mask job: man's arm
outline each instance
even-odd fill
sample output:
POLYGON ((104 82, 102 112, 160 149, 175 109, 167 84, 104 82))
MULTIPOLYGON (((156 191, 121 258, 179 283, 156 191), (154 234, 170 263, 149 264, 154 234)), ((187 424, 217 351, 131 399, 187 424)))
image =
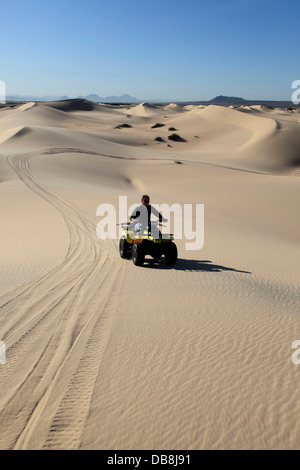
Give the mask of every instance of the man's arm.
POLYGON ((151 212, 156 216, 159 218, 159 222, 163 222, 162 221, 166 222, 167 220, 168 219, 164 219, 161 213, 157 211, 157 209, 153 206, 151 204, 151 212))
POLYGON ((140 210, 139 212, 138 208, 139 207, 135 208, 130 217, 130 221, 132 221, 139 217, 140 213, 140 210))

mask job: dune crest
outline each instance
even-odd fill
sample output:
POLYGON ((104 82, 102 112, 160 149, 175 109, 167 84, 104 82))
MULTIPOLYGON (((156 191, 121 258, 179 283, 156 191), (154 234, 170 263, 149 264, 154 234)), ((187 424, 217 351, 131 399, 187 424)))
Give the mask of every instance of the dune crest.
POLYGON ((3 131, 0 135, 0 144, 4 143, 6 141, 15 137, 20 137, 30 132, 30 128, 25 126, 21 126, 14 128, 3 131))
POLYGON ((101 109, 100 105, 97 104, 91 101, 84 99, 68 99, 70 100, 65 100, 52 102, 48 102, 47 101, 46 106, 52 107, 59 110, 66 112, 87 111, 94 111, 98 109, 101 109))
POLYGON ((29 102, 27 103, 26 103, 22 105, 17 108, 17 111, 25 111, 35 106, 37 104, 34 102, 29 102))
POLYGON ((164 114, 165 110, 166 109, 162 106, 148 103, 141 103, 139 104, 134 106, 130 108, 130 113, 134 116, 152 116, 164 114))
POLYGON ((249 130, 253 135, 245 145, 248 145, 270 137, 277 131, 277 124, 274 119, 267 117, 260 117, 239 112, 238 110, 226 108, 219 106, 213 106, 211 105, 198 112, 207 119, 225 122, 234 126, 249 130))

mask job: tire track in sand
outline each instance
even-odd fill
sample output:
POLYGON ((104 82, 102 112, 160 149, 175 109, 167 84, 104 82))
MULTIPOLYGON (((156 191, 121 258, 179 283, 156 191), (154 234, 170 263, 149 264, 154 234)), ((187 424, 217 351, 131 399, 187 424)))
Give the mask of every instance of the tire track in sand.
POLYGON ((117 304, 118 292, 114 289, 122 283, 116 281, 124 265, 115 263, 108 248, 116 249, 115 242, 109 242, 106 248, 102 242, 101 248, 95 232, 96 224, 92 217, 58 196, 39 180, 32 172, 29 165, 30 158, 45 153, 51 153, 51 148, 43 152, 8 156, 8 161, 23 183, 57 209, 63 217, 69 230, 69 248, 64 260, 48 273, 24 285, 2 298, 1 316, 4 320, 1 331, 5 330, 4 340, 7 346, 7 365, 0 370, 0 422, 1 428, 0 447, 6 449, 31 447, 40 448, 78 448, 86 417, 89 411, 96 379, 98 375, 102 356, 109 338, 117 304))

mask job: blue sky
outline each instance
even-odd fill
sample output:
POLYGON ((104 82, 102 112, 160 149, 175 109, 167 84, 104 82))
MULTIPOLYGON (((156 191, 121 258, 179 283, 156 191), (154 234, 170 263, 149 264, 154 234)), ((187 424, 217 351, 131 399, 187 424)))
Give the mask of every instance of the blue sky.
POLYGON ((1 46, 0 79, 6 81, 7 93, 43 95, 67 95, 71 97, 96 93, 102 96, 129 94, 140 99, 195 100, 206 100, 220 94, 255 99, 291 100, 291 83, 300 77, 299 42, 300 20, 300 0, 184 0, 50 0, 0 0, 0 42, 1 46))

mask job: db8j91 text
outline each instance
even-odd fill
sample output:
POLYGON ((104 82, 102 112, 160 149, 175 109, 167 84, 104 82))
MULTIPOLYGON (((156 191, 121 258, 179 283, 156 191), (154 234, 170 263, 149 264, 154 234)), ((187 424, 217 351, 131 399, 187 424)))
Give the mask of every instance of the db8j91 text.
POLYGON ((185 464, 190 464, 190 456, 188 455, 163 455, 165 454, 159 455, 154 455, 153 453, 152 458, 152 462, 151 460, 152 465, 160 464, 161 465, 166 465, 177 466, 185 464))

